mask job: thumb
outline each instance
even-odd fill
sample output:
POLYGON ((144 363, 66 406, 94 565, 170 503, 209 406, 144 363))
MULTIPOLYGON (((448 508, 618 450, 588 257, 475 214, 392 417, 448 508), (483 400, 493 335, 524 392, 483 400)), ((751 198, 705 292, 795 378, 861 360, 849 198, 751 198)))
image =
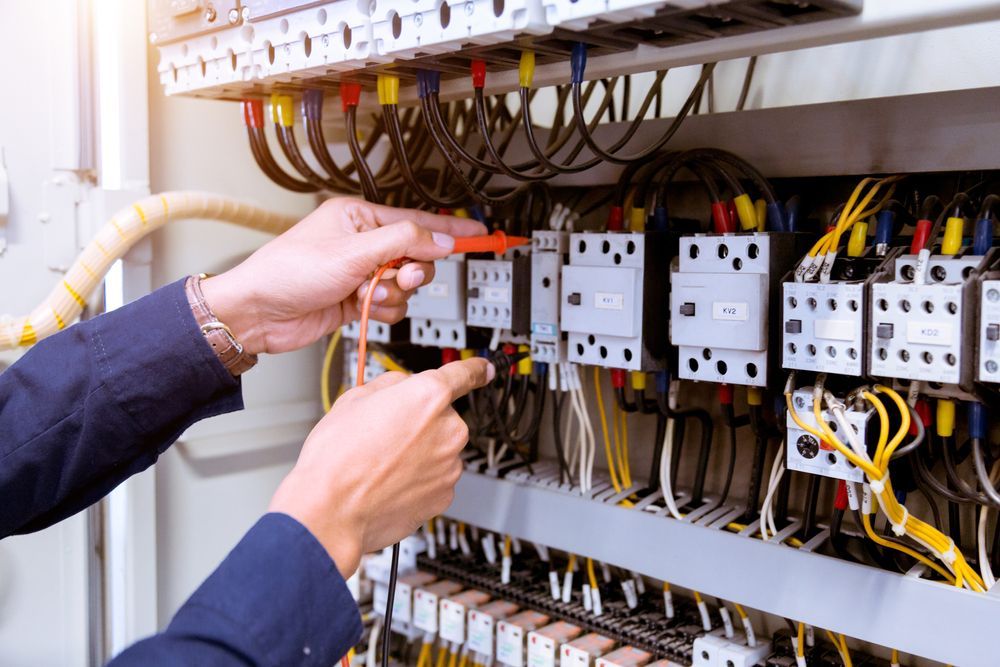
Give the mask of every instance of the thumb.
POLYGON ((473 390, 485 386, 495 377, 496 369, 488 360, 481 358, 471 358, 466 360, 450 362, 439 368, 424 372, 434 375, 448 387, 451 393, 451 403, 473 390))
POLYGON ((411 221, 404 221, 397 223, 383 226, 357 234, 355 239, 362 257, 376 267, 398 258, 407 257, 415 260, 428 261, 444 258, 453 250, 455 243, 454 236, 441 232, 433 232, 411 221))

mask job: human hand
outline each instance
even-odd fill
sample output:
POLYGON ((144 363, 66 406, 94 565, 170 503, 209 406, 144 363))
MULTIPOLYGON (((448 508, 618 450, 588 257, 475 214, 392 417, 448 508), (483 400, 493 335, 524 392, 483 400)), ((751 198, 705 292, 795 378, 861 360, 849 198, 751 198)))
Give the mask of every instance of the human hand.
POLYGON ((346 580, 357 568, 362 554, 372 552, 401 540, 450 505, 462 467, 459 455, 468 440, 468 426, 451 406, 453 401, 492 380, 497 369, 485 359, 476 358, 455 362, 411 376, 391 371, 343 394, 307 438, 295 467, 284 479, 272 499, 269 511, 288 514, 307 527, 328 551, 346 580))
POLYGON ((406 301, 416 288, 432 281, 434 274, 433 261, 447 256, 454 247, 454 237, 486 234, 486 229, 477 221, 373 204, 342 196, 327 201, 293 227, 259 249, 246 260, 229 271, 201 282, 206 302, 250 354, 286 352, 303 347, 360 316, 360 301, 374 271, 385 262, 404 256, 416 260, 386 273, 375 290, 371 318, 393 324, 406 316, 406 301))

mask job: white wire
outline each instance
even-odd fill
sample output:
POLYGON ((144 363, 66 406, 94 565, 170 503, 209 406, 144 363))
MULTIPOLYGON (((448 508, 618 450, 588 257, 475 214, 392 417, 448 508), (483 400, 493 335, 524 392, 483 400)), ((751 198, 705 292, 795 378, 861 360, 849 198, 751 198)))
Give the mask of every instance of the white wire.
POLYGON ((769 525, 768 520, 770 517, 770 525, 774 527, 773 513, 771 510, 772 499, 781 477, 781 472, 783 468, 783 459, 785 442, 783 440, 777 452, 770 471, 768 489, 760 511, 761 519, 760 524, 760 528, 762 539, 766 541, 769 539, 767 530, 769 525))
POLYGON ((660 482, 666 507, 674 518, 681 520, 683 516, 678 509, 672 488, 671 477, 672 452, 675 427, 675 420, 668 417, 663 444, 660 463, 660 482))
MULTIPOLYGON (((992 570, 987 552, 986 537, 986 531, 988 520, 988 507, 984 504, 980 510, 978 524, 978 532, 977 536, 978 544, 978 557, 981 575, 988 591, 995 585, 996 579, 992 570)), ((994 465, 990 475, 990 479, 991 483, 996 484, 998 476, 1000 478, 1000 461, 997 461, 994 465)))
POLYGON ((367 646, 365 661, 366 666, 371 667, 377 664, 377 653, 378 639, 381 631, 382 617, 376 617, 373 622, 371 631, 369 635, 367 646))

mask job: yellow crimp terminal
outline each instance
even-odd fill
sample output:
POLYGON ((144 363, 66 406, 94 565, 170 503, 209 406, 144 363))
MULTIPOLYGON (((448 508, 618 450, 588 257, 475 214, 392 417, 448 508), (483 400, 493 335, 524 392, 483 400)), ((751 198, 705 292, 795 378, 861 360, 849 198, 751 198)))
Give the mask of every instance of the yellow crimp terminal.
POLYGON ((460 360, 466 360, 475 357, 475 351, 471 349, 462 349, 460 352, 460 360))
POLYGON ((644 391, 646 388, 647 377, 645 372, 639 371, 634 371, 630 373, 631 383, 633 390, 640 390, 644 391))
POLYGON ((531 88, 535 69, 535 53, 532 51, 522 51, 519 66, 519 85, 523 88, 531 88))
POLYGON ((863 255, 866 245, 868 229, 868 222, 857 222, 852 229, 847 246, 847 253, 849 257, 859 257, 863 255))
POLYGON ((452 213, 455 217, 464 218, 468 218, 470 217, 467 209, 463 208, 453 209, 452 213))
POLYGON ((377 79, 377 89, 379 105, 394 105, 398 104, 399 96, 399 77, 395 75, 380 74, 377 79))
POLYGON ((955 402, 951 400, 938 399, 936 409, 936 426, 937 434, 942 437, 948 437, 954 435, 955 413, 955 402))
POLYGON ((270 99, 272 115, 272 119, 275 124, 279 124, 285 127, 292 127, 294 123, 294 105, 293 98, 288 95, 283 95, 275 93, 271 95, 270 99))
MULTIPOLYGON (((528 376, 532 374, 533 367, 530 355, 517 362, 517 374, 523 376, 528 376)), ((530 352, 530 346, 522 344, 518 346, 518 352, 530 352)))
POLYGON ((767 202, 762 198, 758 198, 754 203, 757 226, 757 231, 764 232, 766 229, 767 202))
POLYGON ((636 232, 641 232, 645 230, 646 216, 644 207, 634 207, 631 209, 630 220, 630 230, 636 232))
POLYGON ((748 387, 747 400, 748 405, 759 406, 763 404, 763 391, 757 387, 748 387))
POLYGON ((941 246, 941 253, 944 255, 955 255, 961 250, 964 219, 959 217, 948 217, 944 229, 944 234, 941 246))
POLYGON ((757 229, 756 211, 750 196, 744 193, 735 197, 734 202, 740 222, 742 231, 751 231, 757 229))

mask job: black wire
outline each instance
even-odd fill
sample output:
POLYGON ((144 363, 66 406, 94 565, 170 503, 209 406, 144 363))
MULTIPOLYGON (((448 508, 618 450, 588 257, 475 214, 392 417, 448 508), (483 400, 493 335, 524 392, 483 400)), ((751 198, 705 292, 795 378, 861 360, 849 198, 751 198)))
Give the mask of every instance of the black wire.
POLYGON ((737 111, 743 111, 747 100, 757 61, 757 56, 755 55, 750 57, 739 97, 736 108, 737 111))
POLYGON ((818 475, 808 475, 807 484, 803 524, 801 530, 801 535, 804 540, 808 540, 812 535, 816 527, 818 501, 821 477, 818 475))
POLYGON ((248 126, 248 134, 253 155, 258 165, 266 175, 283 188, 296 192, 307 193, 317 192, 319 188, 308 182, 299 180, 285 173, 275 160, 268 146, 263 128, 248 126))
POLYGON ((552 427, 555 447, 559 466, 560 478, 560 485, 568 481, 572 483, 572 475, 568 467, 565 455, 564 444, 562 437, 561 420, 562 414, 567 398, 567 393, 562 393, 558 400, 555 399, 556 389, 553 389, 552 427))
POLYGON ((648 493, 656 492, 660 485, 659 472, 661 460, 663 453, 663 448, 666 431, 667 418, 663 413, 658 413, 654 438, 654 447, 646 489, 648 493))
POLYGON ((729 438, 730 442, 729 453, 729 462, 726 477, 722 493, 720 495, 719 505, 724 504, 729 494, 735 470, 735 466, 737 454, 737 422, 734 411, 734 407, 732 403, 723 405, 723 414, 729 428, 729 438))
POLYGON ((392 616, 398 572, 398 567, 400 548, 399 542, 392 546, 392 551, 385 611, 385 619, 383 631, 382 646, 381 667, 388 667, 389 661, 392 616))
POLYGON ((346 111, 346 129, 348 146, 358 171, 363 194, 366 200, 377 203, 381 201, 374 177, 362 151, 357 136, 356 106, 349 106, 346 111))
POLYGON ((747 502, 744 517, 744 521, 749 521, 757 515, 759 506, 758 502, 762 486, 768 443, 768 439, 762 419, 762 408, 758 405, 750 405, 749 410, 751 429, 755 437, 755 443, 747 491, 747 502))

